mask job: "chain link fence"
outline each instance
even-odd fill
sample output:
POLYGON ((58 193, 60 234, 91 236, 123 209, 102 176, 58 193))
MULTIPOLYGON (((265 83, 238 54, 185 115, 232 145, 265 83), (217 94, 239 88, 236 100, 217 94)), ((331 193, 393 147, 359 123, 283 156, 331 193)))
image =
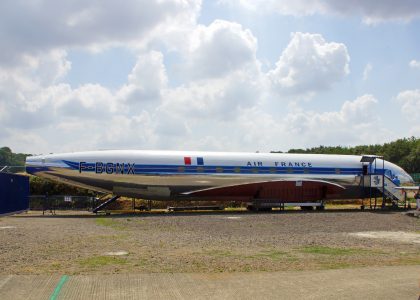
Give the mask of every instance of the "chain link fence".
POLYGON ((55 195, 30 195, 29 198, 29 210, 35 210, 50 211, 52 212, 56 210, 85 210, 90 211, 99 204, 98 198, 95 197, 85 196, 55 195))

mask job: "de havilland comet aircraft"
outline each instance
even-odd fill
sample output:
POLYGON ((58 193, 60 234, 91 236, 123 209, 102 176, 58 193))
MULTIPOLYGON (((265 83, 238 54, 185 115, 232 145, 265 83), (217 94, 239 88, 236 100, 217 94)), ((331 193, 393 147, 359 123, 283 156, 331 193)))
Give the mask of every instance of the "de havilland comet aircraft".
POLYGON ((367 195, 367 187, 377 187, 395 198, 400 198, 402 192, 395 188, 400 184, 413 183, 413 179, 399 166, 375 157, 368 163, 362 160, 362 156, 344 155, 265 153, 195 152, 179 151, 111 150, 95 151, 43 155, 27 157, 26 164, 27 173, 86 188, 100 192, 111 193, 117 196, 123 196, 154 200, 214 200, 255 202, 295 202, 322 201, 330 199, 350 199, 361 198, 367 195), (391 180, 398 177, 398 183, 391 180))

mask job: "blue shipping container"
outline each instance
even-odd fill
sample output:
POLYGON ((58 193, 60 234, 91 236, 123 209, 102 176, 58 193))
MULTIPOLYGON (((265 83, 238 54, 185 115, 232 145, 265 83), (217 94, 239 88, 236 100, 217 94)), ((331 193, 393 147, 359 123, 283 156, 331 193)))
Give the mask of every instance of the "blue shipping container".
POLYGON ((6 173, 0 173, 0 215, 6 215, 15 213, 25 211, 29 209, 29 178, 25 176, 18 175, 6 173))

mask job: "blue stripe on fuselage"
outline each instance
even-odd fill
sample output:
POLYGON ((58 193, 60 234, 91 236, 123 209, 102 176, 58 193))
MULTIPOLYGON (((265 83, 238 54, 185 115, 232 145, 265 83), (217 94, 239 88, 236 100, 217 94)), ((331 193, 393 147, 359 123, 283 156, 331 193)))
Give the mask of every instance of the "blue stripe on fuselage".
MULTIPOLYGON (((362 175, 362 168, 349 168, 327 167, 283 167, 251 166, 203 166, 167 165, 147 165, 135 164, 133 171, 135 175, 176 174, 311 174, 362 175)), ((96 163, 90 163, 84 162, 82 172, 97 172, 96 163)), ((64 163, 72 169, 79 170, 80 162, 64 161, 64 163)), ((120 163, 119 166, 123 165, 124 174, 127 174, 128 170, 128 163, 120 163)), ((115 172, 116 167, 116 163, 107 163, 114 167, 114 174, 119 174, 122 172, 115 172)), ((103 171, 98 173, 106 173, 105 167, 108 164, 106 163, 102 163, 103 171)))

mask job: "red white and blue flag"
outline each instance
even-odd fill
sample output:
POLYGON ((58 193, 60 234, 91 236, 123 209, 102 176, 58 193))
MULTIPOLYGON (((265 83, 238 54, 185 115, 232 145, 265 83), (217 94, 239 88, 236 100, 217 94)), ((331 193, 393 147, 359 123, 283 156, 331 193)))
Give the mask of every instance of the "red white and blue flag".
MULTIPOLYGON (((184 164, 187 165, 192 165, 192 157, 184 157, 184 164)), ((203 157, 196 157, 196 165, 204 165, 204 161, 203 157)))

